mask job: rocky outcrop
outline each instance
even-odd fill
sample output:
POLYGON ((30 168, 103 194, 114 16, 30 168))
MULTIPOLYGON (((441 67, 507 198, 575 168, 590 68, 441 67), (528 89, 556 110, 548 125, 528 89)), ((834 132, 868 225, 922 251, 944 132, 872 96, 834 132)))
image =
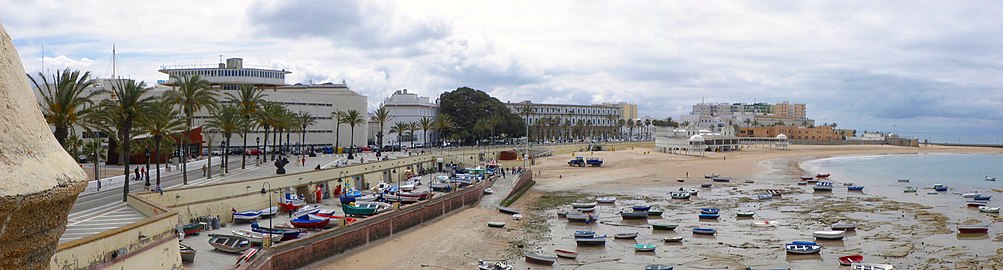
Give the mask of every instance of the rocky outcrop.
POLYGON ((48 269, 50 260, 56 249, 58 241, 66 226, 68 213, 77 196, 86 186, 85 174, 73 159, 60 147, 43 118, 34 94, 29 86, 22 64, 9 36, 0 24, 0 129, 3 133, 0 137, 0 259, 0 269, 48 269))

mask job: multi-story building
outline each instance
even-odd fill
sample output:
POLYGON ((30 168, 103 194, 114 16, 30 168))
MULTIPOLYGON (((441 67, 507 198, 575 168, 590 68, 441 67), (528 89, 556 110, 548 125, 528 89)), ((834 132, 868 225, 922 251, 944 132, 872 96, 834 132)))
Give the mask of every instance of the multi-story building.
POLYGON ((776 116, 794 119, 807 119, 806 110, 806 104, 793 104, 788 101, 785 101, 772 105, 772 111, 776 116))
POLYGON ((562 104, 549 104, 533 103, 529 101, 515 103, 509 102, 505 105, 514 113, 522 118, 528 124, 530 131, 530 139, 535 140, 558 140, 562 138, 579 140, 589 136, 594 139, 607 138, 615 131, 618 120, 624 119, 623 106, 619 105, 584 105, 562 104), (589 130, 584 132, 580 131, 576 132, 573 127, 579 127, 589 130))
MULTIPOLYGON (((420 125, 413 138, 402 137, 399 132, 390 133, 391 127, 400 122, 409 123, 418 123, 423 118, 427 118, 431 121, 435 121, 439 110, 439 106, 436 101, 434 104, 429 97, 421 97, 414 93, 408 93, 407 89, 403 89, 394 92, 391 96, 386 98, 381 105, 389 111, 391 118, 384 126, 382 133, 384 145, 397 145, 399 141, 403 146, 410 146, 412 142, 417 145, 427 145, 426 140, 431 141, 436 141, 433 130, 425 131, 421 129, 420 125)), ((378 132, 372 136, 378 136, 378 132)))
POLYGON ((806 126, 814 126, 814 120, 806 118, 806 104, 795 104, 785 101, 777 104, 761 103, 746 104, 742 103, 701 103, 694 105, 691 113, 680 117, 680 122, 693 123, 702 128, 719 128, 727 125, 743 127, 783 125, 806 126))
POLYGON ((615 103, 602 103, 599 105, 610 106, 619 106, 622 108, 622 112, 621 119, 635 119, 633 120, 640 119, 638 112, 638 107, 636 103, 624 102, 617 102, 615 103))
POLYGON ((782 134, 786 136, 790 140, 806 140, 829 141, 843 140, 841 135, 834 132, 832 126, 807 127, 789 126, 781 126, 760 127, 751 127, 739 128, 738 137, 775 137, 782 134))

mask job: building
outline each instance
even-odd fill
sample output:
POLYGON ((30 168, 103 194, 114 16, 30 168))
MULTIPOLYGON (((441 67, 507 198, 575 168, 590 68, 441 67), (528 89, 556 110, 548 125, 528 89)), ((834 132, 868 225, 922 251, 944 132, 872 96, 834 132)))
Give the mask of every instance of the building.
POLYGON ((742 103, 699 103, 692 106, 692 112, 688 115, 683 115, 679 118, 682 123, 693 123, 702 128, 718 128, 728 125, 742 127, 785 125, 802 126, 809 127, 814 125, 815 121, 806 117, 806 104, 795 104, 785 101, 777 104, 761 103, 746 104, 742 103))
POLYGON ((553 141, 584 140, 588 138, 595 140, 609 139, 617 130, 617 123, 624 115, 623 111, 624 107, 620 105, 586 105, 533 103, 528 100, 516 103, 509 102, 505 104, 513 113, 523 118, 530 130, 529 138, 535 141, 553 141))
POLYGON ((774 137, 783 134, 790 140, 802 140, 825 141, 837 141, 843 139, 841 135, 833 132, 833 126, 808 127, 786 126, 771 126, 769 127, 756 127, 740 128, 738 134, 741 137, 774 137))
POLYGON ((631 119, 633 120, 640 119, 638 112, 638 107, 636 103, 622 102, 618 102, 614 103, 602 103, 599 105, 610 106, 618 106, 622 108, 622 113, 620 117, 622 119, 631 119))
POLYGON ((793 104, 788 101, 784 101, 779 103, 772 105, 772 114, 773 114, 779 117, 790 118, 794 119, 799 120, 807 119, 806 110, 806 104, 793 104))
MULTIPOLYGON (((435 121, 439 110, 438 102, 432 103, 429 97, 421 97, 414 93, 408 93, 407 89, 402 89, 394 92, 391 96, 386 98, 380 106, 388 110, 391 117, 384 126, 382 132, 384 145, 397 145, 399 141, 403 146, 410 146, 412 142, 416 145, 428 145, 427 140, 432 141, 436 141, 434 131, 430 130, 426 131, 422 130, 420 125, 413 138, 402 137, 398 132, 392 133, 390 131, 393 126, 400 122, 409 123, 419 123, 422 118, 427 118, 431 121, 435 121)), ((379 132, 379 123, 374 121, 377 131, 373 136, 378 136, 379 132)))
POLYGON ((667 153, 680 154, 698 156, 703 156, 706 151, 720 152, 725 151, 736 151, 741 150, 740 143, 740 139, 736 136, 734 127, 730 126, 725 126, 715 131, 707 129, 702 129, 695 124, 691 123, 684 127, 677 128, 667 127, 656 127, 655 136, 655 145, 656 151, 667 153))
POLYGON ((163 66, 158 71, 169 76, 167 80, 160 84, 165 86, 174 87, 177 83, 176 77, 181 77, 197 75, 211 83, 214 88, 219 88, 225 90, 234 90, 239 89, 240 85, 249 84, 262 88, 270 88, 274 89, 285 85, 285 76, 291 72, 281 69, 276 69, 261 67, 244 67, 242 58, 228 58, 225 63, 220 63, 217 65, 187 65, 163 66))

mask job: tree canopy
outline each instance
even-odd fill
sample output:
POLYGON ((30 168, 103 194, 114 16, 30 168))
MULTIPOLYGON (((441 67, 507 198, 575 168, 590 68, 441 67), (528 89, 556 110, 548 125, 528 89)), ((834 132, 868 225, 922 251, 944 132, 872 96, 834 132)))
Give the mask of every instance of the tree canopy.
MULTIPOLYGON (((498 120, 493 132, 496 138, 509 137, 519 138, 525 135, 525 128, 523 120, 506 107, 504 103, 482 91, 466 87, 461 87, 453 91, 443 93, 440 97, 440 112, 450 116, 455 128, 443 130, 443 137, 455 138, 461 140, 466 144, 472 144, 478 139, 479 135, 475 128, 478 121, 486 121, 494 115, 498 120)), ((482 136, 489 136, 485 132, 482 136)))

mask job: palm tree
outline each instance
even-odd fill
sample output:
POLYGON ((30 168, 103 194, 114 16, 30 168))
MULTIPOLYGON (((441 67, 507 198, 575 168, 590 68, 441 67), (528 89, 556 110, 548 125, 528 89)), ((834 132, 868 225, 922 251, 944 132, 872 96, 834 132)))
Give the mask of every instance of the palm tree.
MULTIPOLYGON (((450 129, 454 126, 454 122, 451 116, 447 114, 443 113, 438 113, 438 114, 433 125, 434 129, 437 130, 438 135, 440 136, 440 140, 445 140, 442 138, 442 134, 446 131, 450 129)), ((444 145, 444 142, 439 145, 444 145)))
POLYGON ((409 131, 409 135, 411 144, 411 148, 414 148, 415 136, 415 132, 419 129, 420 125, 418 122, 413 121, 407 123, 407 128, 409 131))
POLYGON ((164 149, 163 144, 165 136, 169 136, 183 127, 184 122, 178 118, 179 112, 174 108, 173 104, 165 100, 154 100, 145 106, 143 117, 139 118, 137 122, 139 128, 144 132, 150 135, 153 140, 153 154, 157 170, 156 180, 156 184, 160 185, 160 151, 164 149))
POLYGON ((336 142, 334 148, 335 153, 337 153, 337 150, 340 145, 340 125, 345 122, 345 112, 338 110, 335 111, 331 113, 332 119, 336 121, 336 132, 335 130, 336 142))
POLYGON ((316 124, 316 120, 312 116, 312 115, 307 112, 302 112, 298 114, 298 119, 297 123, 299 126, 302 133, 301 137, 300 150, 301 156, 305 155, 303 148, 305 144, 305 136, 307 128, 316 124))
POLYGON ((427 133, 428 131, 429 130, 433 128, 434 120, 430 118, 424 116, 417 121, 417 122, 423 132, 423 143, 427 148, 429 145, 427 133))
POLYGON ((389 132, 390 133, 397 133, 398 135, 398 148, 401 148, 402 140, 403 142, 405 132, 407 131, 409 127, 408 123, 404 122, 396 122, 391 128, 389 132))
POLYGON ((73 126, 90 111, 84 107, 94 104, 91 98, 97 93, 84 94, 85 89, 93 84, 88 71, 82 74, 77 70, 71 71, 68 67, 52 75, 51 83, 40 71, 37 76, 41 79, 41 84, 34 77, 28 76, 34 85, 41 93, 43 102, 39 105, 43 111, 43 115, 46 122, 54 126, 54 136, 61 145, 65 147, 66 140, 73 126))
POLYGON ((348 110, 344 115, 343 121, 351 127, 350 145, 354 147, 354 130, 355 126, 364 124, 365 120, 360 112, 356 110, 348 110))
POLYGON ((224 173, 228 173, 228 166, 224 165, 228 163, 228 151, 233 133, 243 131, 247 129, 248 122, 241 114, 241 108, 237 105, 224 105, 211 110, 212 117, 205 124, 208 129, 218 132, 222 135, 225 144, 222 163, 224 169, 224 173))
POLYGON ((647 140, 650 140, 650 132, 651 120, 649 119, 645 119, 644 122, 645 131, 647 140))
POLYGON ((103 145, 101 140, 97 136, 93 136, 93 139, 86 141, 83 145, 83 152, 87 153, 87 154, 94 165, 94 180, 100 180, 97 172, 99 164, 101 160, 105 159, 106 154, 105 150, 107 149, 103 145))
POLYGON ((386 107, 380 107, 375 113, 374 117, 375 121, 379 123, 380 129, 377 134, 378 143, 378 147, 383 147, 383 140, 384 134, 383 134, 385 123, 393 118, 389 111, 386 107))
MULTIPOLYGON (((120 158, 124 163, 124 174, 128 180, 130 165, 128 154, 131 149, 132 130, 136 120, 142 116, 142 110, 155 98, 152 96, 146 96, 150 89, 146 87, 144 82, 136 82, 133 80, 118 80, 112 90, 103 90, 98 93, 108 93, 117 97, 115 100, 110 99, 102 101, 100 110, 108 114, 109 120, 112 120, 117 129, 117 139, 123 146, 123 150, 119 152, 120 158)), ((129 189, 129 181, 125 181, 123 191, 123 201, 127 201, 129 189)))
POLYGON ((269 130, 273 127, 274 117, 277 113, 275 112, 281 111, 282 107, 278 103, 267 101, 263 101, 254 115, 255 120, 258 126, 262 127, 264 131, 264 138, 261 151, 263 156, 264 156, 263 161, 267 161, 268 156, 267 154, 267 150, 269 130))
POLYGON ((255 122, 250 119, 256 113, 260 106, 260 103, 264 101, 263 97, 267 96, 262 90, 251 85, 241 85, 236 96, 231 93, 226 93, 228 100, 232 103, 236 104, 240 110, 240 114, 248 124, 242 131, 243 147, 241 163, 241 169, 244 169, 246 164, 247 144, 247 131, 255 127, 255 122))
POLYGON ((69 155, 75 159, 78 159, 82 143, 83 143, 81 138, 72 132, 66 139, 63 146, 64 149, 69 155))
POLYGON ((502 121, 502 117, 496 114, 492 114, 492 116, 486 119, 486 123, 488 128, 490 131, 489 145, 493 145, 494 139, 494 131, 497 125, 499 125, 502 121))
POLYGON ((217 104, 217 100, 215 96, 216 92, 211 88, 211 84, 197 75, 185 76, 172 75, 171 78, 180 86, 165 93, 165 98, 180 106, 185 119, 185 128, 182 143, 183 152, 181 157, 182 163, 183 184, 187 186, 187 161, 188 151, 187 140, 189 140, 189 133, 194 124, 194 114, 203 108, 208 107, 213 107, 217 104))

